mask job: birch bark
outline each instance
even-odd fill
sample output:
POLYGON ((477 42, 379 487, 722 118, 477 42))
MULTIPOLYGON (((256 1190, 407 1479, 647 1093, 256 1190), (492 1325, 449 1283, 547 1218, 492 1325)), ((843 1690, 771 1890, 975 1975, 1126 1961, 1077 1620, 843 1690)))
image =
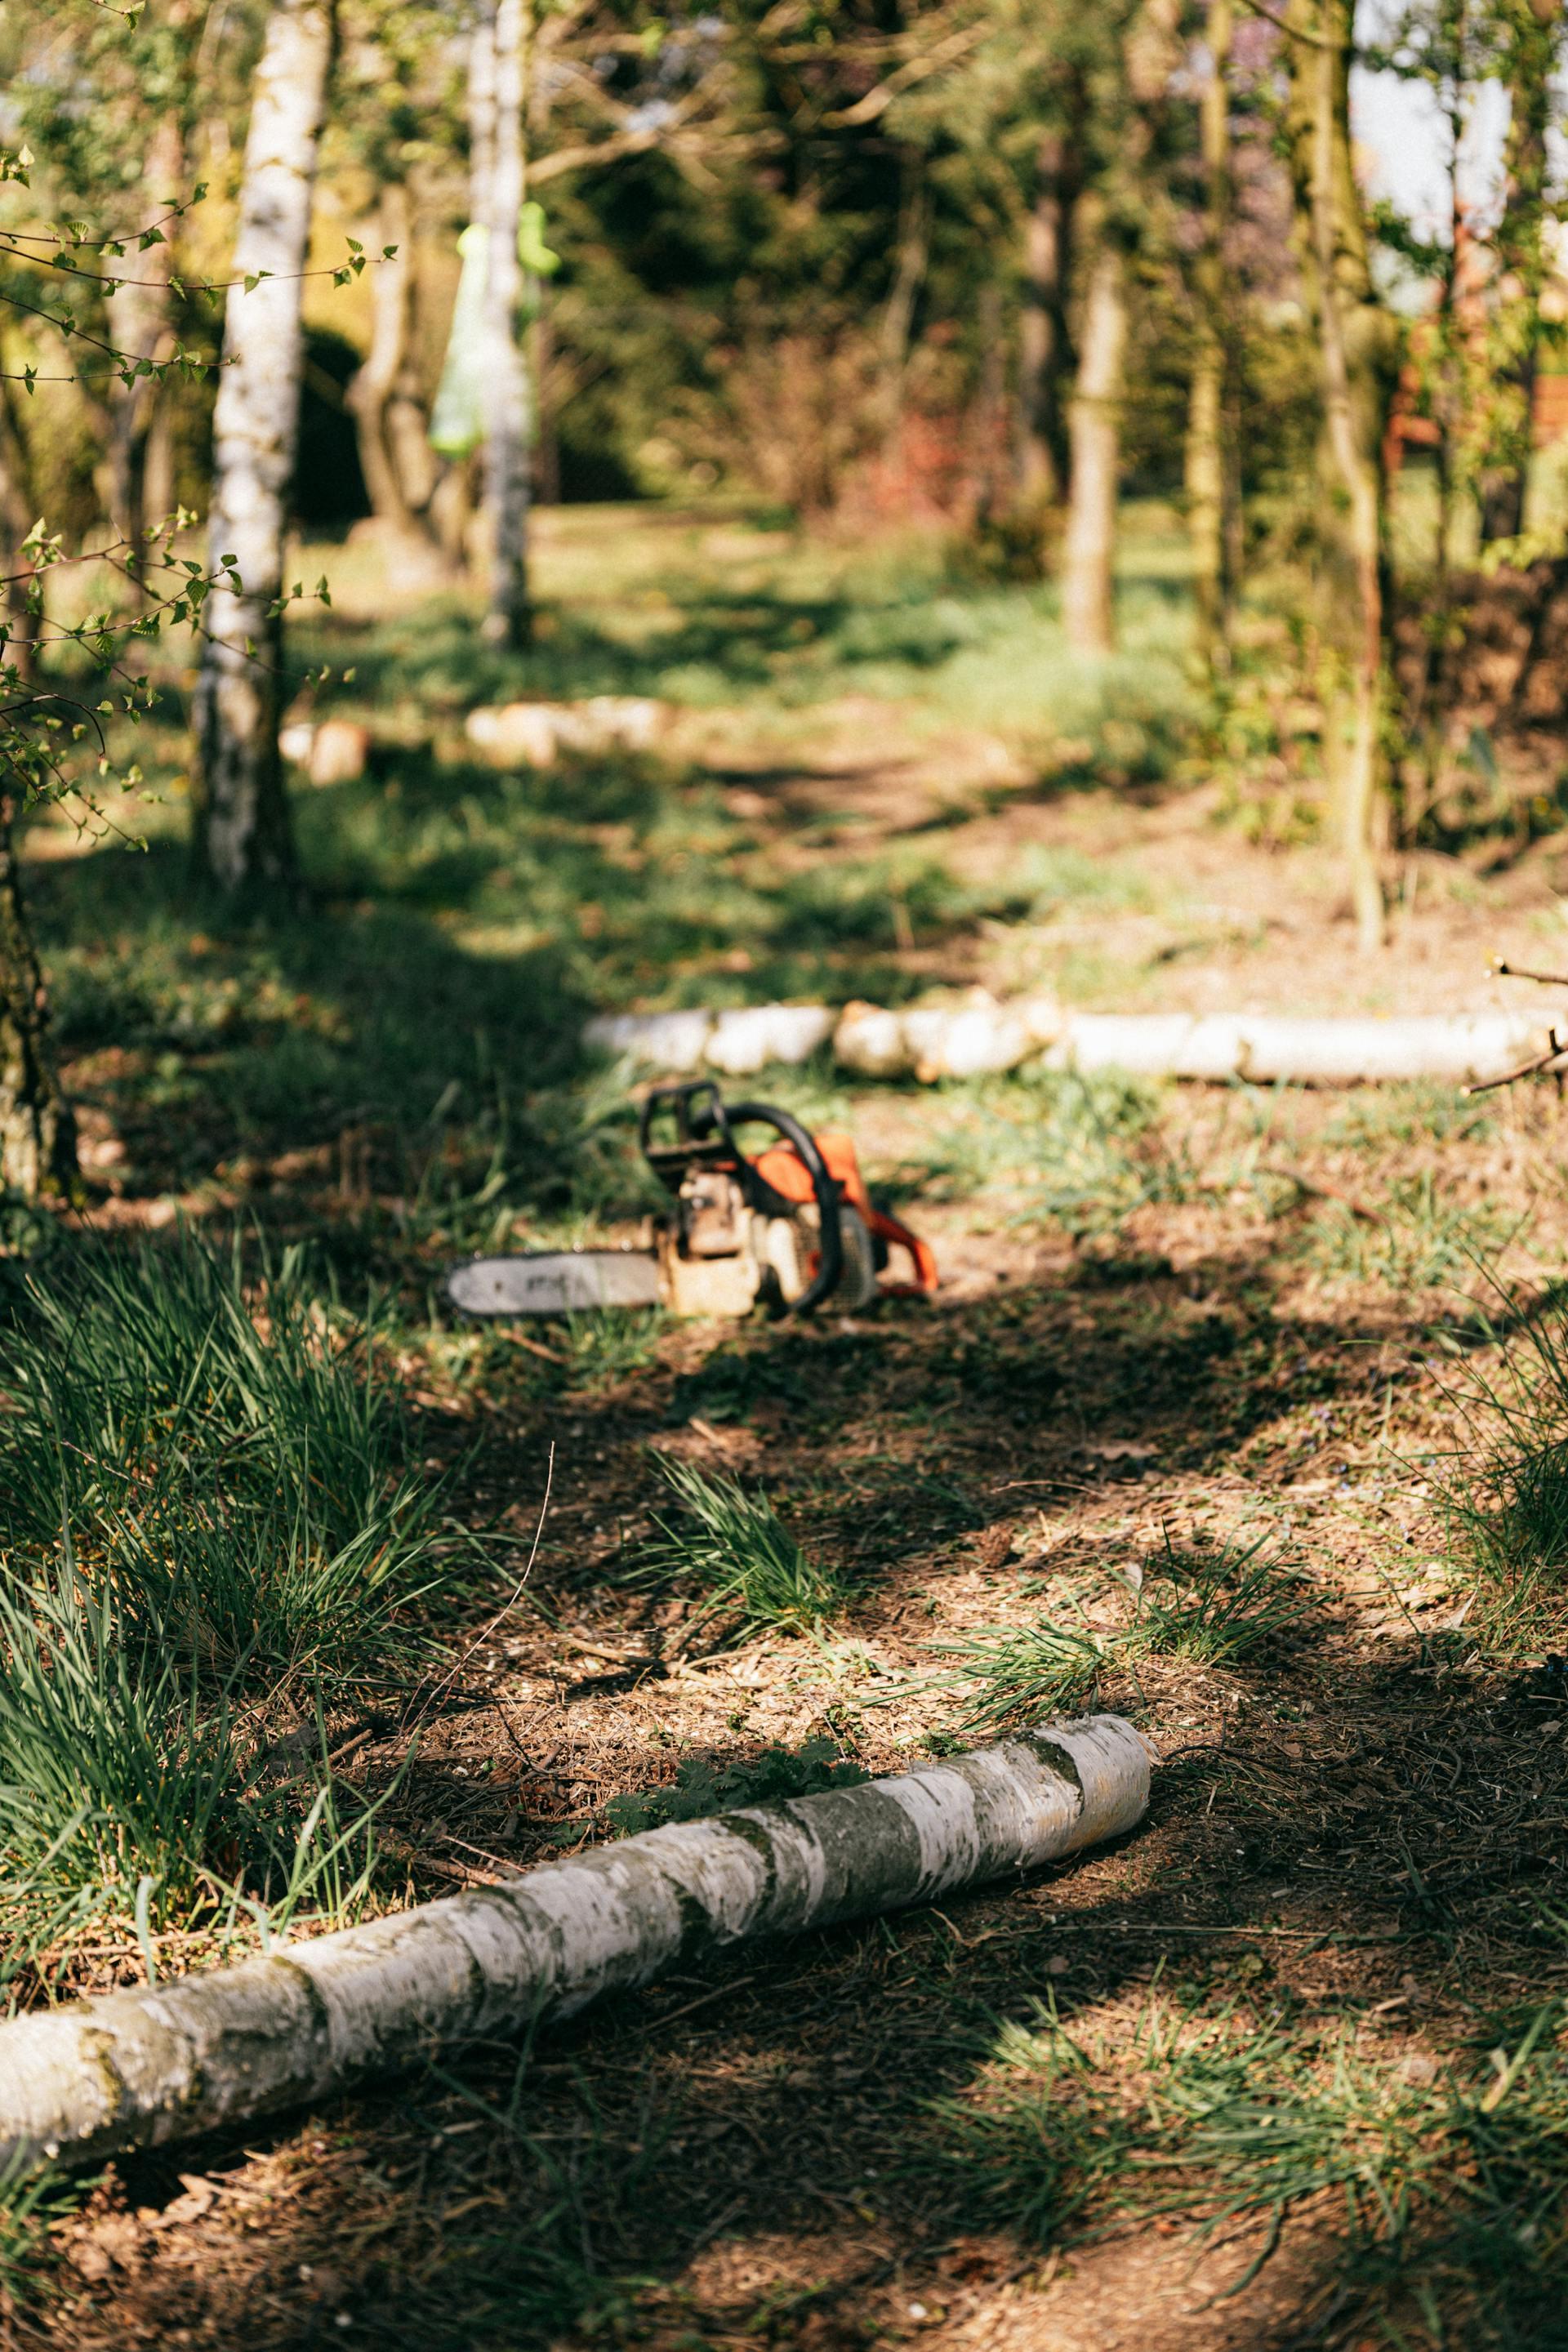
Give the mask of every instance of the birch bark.
POLYGON ((225 326, 225 359, 216 408, 211 557, 235 556, 241 586, 216 588, 205 608, 206 635, 196 694, 199 771, 193 854, 199 874, 226 892, 294 880, 297 862, 277 740, 282 697, 282 593, 287 496, 296 449, 303 355, 300 277, 308 255, 313 184, 333 41, 333 0, 273 0, 257 79, 244 163, 238 230, 225 326))
POLYGON ((364 2075, 420 2061, 445 2041, 523 2030, 743 1938, 805 1929, 937 1898, 964 1885, 1031 1869, 1133 1828, 1148 1805, 1149 1759, 1139 1735, 1121 1718, 1102 1716, 1026 1732, 997 1746, 865 1785, 655 1830, 501 1885, 429 1904, 238 1968, 43 2011, 0 2026, 0 2161, 72 2160, 192 2136, 216 2124, 311 2100, 364 2075))

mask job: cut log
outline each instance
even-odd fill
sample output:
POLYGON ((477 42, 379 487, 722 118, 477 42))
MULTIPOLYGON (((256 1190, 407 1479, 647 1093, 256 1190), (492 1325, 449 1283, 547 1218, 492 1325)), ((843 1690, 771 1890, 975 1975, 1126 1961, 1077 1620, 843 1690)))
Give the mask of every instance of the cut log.
POLYGON ((1147 1809, 1150 1767, 1144 1742, 1125 1720, 1102 1715, 1030 1730, 994 1746, 898 1776, 652 1831, 500 1884, 443 1899, 227 1969, 68 2005, 0 2024, 0 2162, 85 2161, 319 2099, 352 2082, 423 2060, 442 2043, 525 2030, 747 1937, 811 1928, 934 1899, 973 1883, 1026 1871, 1132 1829, 1147 1809))
POLYGON ((835 1061, 860 1076, 916 1076, 922 1084, 1011 1069, 1040 1055, 1047 1067, 1084 1072, 1113 1068, 1157 1078, 1330 1086, 1428 1080, 1463 1086, 1489 1083, 1529 1065, 1552 1061, 1553 1049, 1548 1023, 1528 1015, 1297 1016, 1264 1014, 1128 1014, 1065 1013, 1049 999, 1026 999, 1002 1005, 978 991, 953 1002, 893 1010, 855 1000, 837 1018, 824 1007, 763 1006, 717 1014, 703 1012, 599 1016, 586 1024, 584 1042, 667 1070, 695 1071, 705 1065, 735 1076, 807 1059, 831 1031, 835 1061))
POLYGON ((721 1012, 704 1047, 707 1065, 731 1076, 751 1076, 772 1063, 798 1064, 809 1058, 833 1034, 834 1018, 827 1007, 777 1005, 721 1012))
POLYGON ((1500 1013, 1478 1016, 1413 1015, 1384 1019, 1368 1016, 1185 1015, 1125 1015, 1074 1013, 1047 1057, 1051 1066, 1084 1071, 1112 1067, 1153 1076, 1202 1080, 1232 1079, 1320 1086, 1436 1080, 1463 1085, 1500 1074, 1547 1043, 1545 1024, 1538 1019, 1500 1013))

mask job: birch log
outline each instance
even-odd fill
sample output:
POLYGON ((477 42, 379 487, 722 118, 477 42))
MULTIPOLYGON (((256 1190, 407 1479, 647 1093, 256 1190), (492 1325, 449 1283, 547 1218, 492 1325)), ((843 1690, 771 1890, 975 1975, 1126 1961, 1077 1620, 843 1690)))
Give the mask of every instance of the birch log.
POLYGON ((913 1076, 924 1083, 1005 1071, 1038 1055, 1048 1067, 1082 1072, 1112 1068, 1153 1077, 1328 1086, 1427 1080, 1462 1085, 1489 1081, 1549 1051, 1549 1026, 1540 1016, 1503 1013, 1403 1016, 1225 1014, 1125 1014, 1068 1013, 1046 998, 999 1003, 977 991, 955 1003, 896 1010, 855 1001, 836 1015, 824 1006, 773 1005, 712 1013, 701 1011, 597 1016, 584 1026, 584 1044, 667 1070, 695 1071, 705 1066, 735 1076, 805 1060, 831 1034, 836 1062, 860 1076, 892 1078, 913 1076))
POLYGON ((295 858, 278 741, 283 680, 281 614, 286 499, 296 450, 303 353, 300 276, 308 253, 313 183, 334 33, 331 0, 273 0, 257 77, 243 170, 239 217, 216 412, 210 544, 213 562, 234 556, 241 586, 216 588, 205 608, 205 636, 196 696, 199 771, 194 848, 198 870, 225 890, 293 879, 295 858))
POLYGON ((515 2031, 575 2011, 603 1991, 645 1984, 665 1970, 747 1937, 819 1927, 932 1899, 971 1884, 1031 1869, 1133 1828, 1147 1808, 1150 1766, 1141 1736, 1121 1718, 1102 1715, 1028 1731, 998 1745, 903 1775, 649 1832, 494 1887, 450 1897, 236 1968, 62 2007, 0 2025, 0 2162, 83 2161, 317 2099, 355 2080, 420 2060, 443 2042, 515 2031))

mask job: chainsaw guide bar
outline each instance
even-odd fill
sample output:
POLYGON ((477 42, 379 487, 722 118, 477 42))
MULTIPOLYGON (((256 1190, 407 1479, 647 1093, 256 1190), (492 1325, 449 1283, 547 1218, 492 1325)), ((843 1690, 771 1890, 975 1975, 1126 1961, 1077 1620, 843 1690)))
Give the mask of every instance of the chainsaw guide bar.
POLYGON ((521 1316, 557 1317, 607 1308, 633 1308, 658 1305, 660 1296, 658 1265, 653 1254, 633 1250, 585 1250, 477 1257, 449 1270, 444 1286, 448 1303, 465 1316, 482 1318, 521 1316))

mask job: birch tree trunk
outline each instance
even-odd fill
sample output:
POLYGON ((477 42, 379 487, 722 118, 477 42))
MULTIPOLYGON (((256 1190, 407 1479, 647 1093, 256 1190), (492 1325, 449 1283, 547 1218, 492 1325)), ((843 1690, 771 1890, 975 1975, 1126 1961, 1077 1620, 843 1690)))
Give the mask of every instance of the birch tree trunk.
POLYGON ((1233 27, 1232 0, 1209 0, 1205 31, 1210 68, 1200 101, 1200 136, 1205 184, 1204 239, 1193 268, 1196 331, 1185 452, 1185 481, 1199 656, 1211 677, 1228 669, 1230 582, 1227 492, 1231 478, 1225 432, 1230 336, 1228 313, 1226 246, 1231 203, 1227 70, 1233 27))
POLYGON ((1061 385, 1070 355, 1066 307, 1070 274, 1075 175, 1067 139, 1055 130, 1041 139, 1037 165, 1037 194, 1026 227, 1023 308, 1019 326, 1017 478, 1022 501, 1043 509, 1060 505, 1067 490, 1068 469, 1061 385))
POLYGON ((308 256, 314 175, 333 43, 333 0, 273 0, 255 88, 243 172, 237 244, 216 413, 210 543, 212 559, 235 556, 241 586, 215 590, 205 608, 206 637, 197 688, 198 777, 193 847, 198 873, 225 891, 294 881, 298 866, 278 744, 283 684, 281 610, 287 497, 296 450, 303 356, 300 276, 308 256))
MULTIPOLYGON (((127 384, 113 376, 109 383, 108 499, 110 519, 116 532, 141 553, 148 520, 148 452, 155 418, 162 404, 163 383, 157 376, 144 373, 127 384)), ((118 271, 124 283, 110 303, 109 333, 118 351, 130 360, 155 363, 173 349, 171 285, 174 249, 166 238, 142 251, 132 244, 118 271)), ((141 226, 151 226, 178 202, 184 174, 184 142, 178 117, 171 109, 157 121, 149 145, 141 184, 141 226)))
POLYGON ((488 21, 493 57, 493 131, 485 215, 489 233, 486 311, 484 499, 489 530, 490 573, 484 634, 489 641, 520 649, 531 636, 528 546, 532 404, 521 317, 523 288, 519 246, 520 218, 525 194, 523 119, 527 33, 524 0, 484 0, 477 39, 488 21))
POLYGON ((1116 236, 1102 221, 1099 226, 1084 304, 1078 371, 1069 414, 1070 488, 1062 561, 1062 614, 1068 646, 1076 653, 1098 656, 1114 650, 1113 573, 1120 461, 1120 420, 1127 326, 1125 256, 1116 236))

